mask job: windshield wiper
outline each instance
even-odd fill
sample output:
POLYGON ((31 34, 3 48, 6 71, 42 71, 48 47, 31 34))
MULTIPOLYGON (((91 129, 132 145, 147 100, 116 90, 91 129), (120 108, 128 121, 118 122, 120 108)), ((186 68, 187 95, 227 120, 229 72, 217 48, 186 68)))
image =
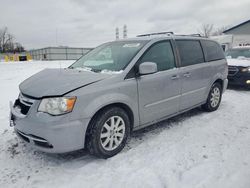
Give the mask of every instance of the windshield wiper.
POLYGON ((101 69, 93 69, 93 68, 90 70, 96 73, 98 73, 102 71, 101 69))

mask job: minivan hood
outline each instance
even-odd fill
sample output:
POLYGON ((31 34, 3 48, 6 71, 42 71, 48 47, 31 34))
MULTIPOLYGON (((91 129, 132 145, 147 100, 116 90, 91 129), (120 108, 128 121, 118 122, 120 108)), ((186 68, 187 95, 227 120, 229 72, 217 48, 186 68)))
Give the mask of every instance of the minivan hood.
POLYGON ((99 73, 96 73, 88 71, 81 71, 74 69, 46 69, 32 76, 24 81, 19 85, 20 91, 24 94, 37 98, 39 98, 47 96, 60 96, 65 94, 73 90, 92 84, 111 76, 111 75, 99 73))

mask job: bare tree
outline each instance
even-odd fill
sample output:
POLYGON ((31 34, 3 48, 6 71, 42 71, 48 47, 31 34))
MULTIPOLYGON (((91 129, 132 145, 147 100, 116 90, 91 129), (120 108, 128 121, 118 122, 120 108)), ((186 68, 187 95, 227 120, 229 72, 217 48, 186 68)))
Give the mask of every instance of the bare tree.
POLYGON ((7 27, 2 28, 4 29, 0 29, 0 53, 13 52, 11 53, 15 52, 15 49, 21 50, 23 49, 24 51, 24 49, 21 44, 17 43, 14 42, 14 36, 11 34, 9 32, 7 27))
POLYGON ((0 46, 1 50, 3 53, 7 51, 7 47, 8 48, 10 47, 10 43, 12 43, 13 37, 10 33, 9 35, 8 28, 6 27, 0 30, 0 40, 1 38, 0 42, 0 46))
POLYGON ((230 28, 230 26, 224 26, 217 28, 213 33, 212 35, 216 36, 221 35, 222 35, 224 31, 230 28))
POLYGON ((198 32, 199 32, 200 35, 208 38, 208 37, 212 35, 214 26, 213 24, 203 24, 198 32))
POLYGON ((19 43, 15 43, 14 47, 15 45, 14 51, 17 52, 24 52, 25 50, 23 46, 19 43))

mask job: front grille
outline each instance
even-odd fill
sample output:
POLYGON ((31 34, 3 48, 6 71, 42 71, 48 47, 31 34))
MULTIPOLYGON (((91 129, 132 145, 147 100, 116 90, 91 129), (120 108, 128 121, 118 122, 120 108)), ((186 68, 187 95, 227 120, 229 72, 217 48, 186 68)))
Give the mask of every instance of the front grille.
POLYGON ((20 99, 17 99, 15 102, 14 108, 19 110, 22 114, 26 115, 28 112, 30 108, 31 107, 26 105, 22 103, 21 103, 20 99))
POLYGON ((15 101, 14 108, 18 110, 23 114, 26 115, 28 112, 30 108, 33 104, 35 101, 36 100, 27 97, 20 93, 20 94, 17 100, 15 101))
POLYGON ((229 66, 228 69, 228 74, 229 76, 233 76, 237 74, 239 71, 239 69, 235 66, 229 66))

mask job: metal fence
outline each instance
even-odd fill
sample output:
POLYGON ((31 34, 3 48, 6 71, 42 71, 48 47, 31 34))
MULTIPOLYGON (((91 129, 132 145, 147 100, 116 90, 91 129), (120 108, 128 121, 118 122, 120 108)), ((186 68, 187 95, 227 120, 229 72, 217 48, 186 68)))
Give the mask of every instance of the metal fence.
POLYGON ((32 57, 32 59, 37 60, 75 60, 79 58, 89 52, 93 48, 79 48, 61 47, 49 47, 45 48, 33 50, 30 50, 29 53, 32 57))

